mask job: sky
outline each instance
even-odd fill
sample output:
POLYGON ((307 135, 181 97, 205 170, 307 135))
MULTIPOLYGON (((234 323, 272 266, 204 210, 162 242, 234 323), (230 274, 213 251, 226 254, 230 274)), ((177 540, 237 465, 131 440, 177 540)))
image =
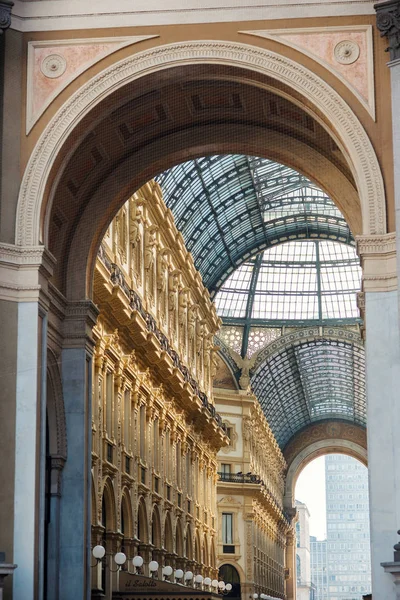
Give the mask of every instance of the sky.
POLYGON ((323 456, 314 460, 306 466, 300 474, 295 487, 295 498, 300 501, 306 504, 310 513, 309 528, 310 526, 310 535, 315 536, 320 540, 326 539, 326 505, 325 482, 325 457, 323 456))

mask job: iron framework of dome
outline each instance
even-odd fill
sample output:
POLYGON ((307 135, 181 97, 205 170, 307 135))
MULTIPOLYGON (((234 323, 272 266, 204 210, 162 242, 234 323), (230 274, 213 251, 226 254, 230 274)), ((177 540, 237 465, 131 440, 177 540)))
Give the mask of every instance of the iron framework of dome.
MULTIPOLYGON (((250 371, 251 383, 279 444, 284 447, 296 432, 313 422, 328 419, 341 419, 365 426, 364 350, 357 328, 360 321, 355 297, 361 286, 361 271, 353 237, 343 216, 328 196, 305 177, 288 167, 262 158, 234 155, 223 155, 193 160, 174 167, 157 178, 167 205, 170 209, 207 287, 215 300, 218 313, 222 317, 221 347, 228 346, 245 360, 263 352, 262 348, 271 344, 290 329, 318 326, 319 330, 332 327, 333 335, 290 345, 257 361, 250 371), (335 329, 339 326, 353 329, 355 341, 335 339, 335 329)), ((236 369, 238 380, 241 371, 236 369)), ((232 366, 232 356, 227 362, 232 366)))

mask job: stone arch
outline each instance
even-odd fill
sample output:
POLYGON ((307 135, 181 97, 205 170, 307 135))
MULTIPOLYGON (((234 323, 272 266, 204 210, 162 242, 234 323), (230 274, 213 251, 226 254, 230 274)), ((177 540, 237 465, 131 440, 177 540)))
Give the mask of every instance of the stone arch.
POLYGON ((193 544, 194 540, 193 539, 192 528, 190 524, 188 524, 186 529, 185 540, 185 555, 188 560, 193 560, 193 544))
MULTIPOLYGON (((228 559, 224 559, 219 566, 220 571, 222 567, 227 566, 231 567, 236 571, 239 581, 240 582, 244 582, 246 579, 245 574, 242 567, 236 561, 228 559)), ((224 581, 228 582, 229 581, 224 579, 224 581)), ((231 580, 230 583, 232 583, 231 580)))
POLYGON ((61 461, 65 461, 67 457, 67 443, 66 424, 63 395, 61 376, 56 355, 49 347, 47 353, 47 414, 49 430, 49 452, 51 456, 58 457, 61 461))
POLYGON ((210 547, 210 566, 214 568, 216 568, 217 564, 216 557, 216 547, 215 538, 213 537, 211 538, 210 547))
POLYGON ((165 516, 164 531, 164 547, 168 553, 174 553, 174 543, 173 534, 172 521, 171 512, 167 511, 165 516))
POLYGON ((147 512, 146 504, 142 496, 138 501, 137 522, 137 534, 136 532, 137 537, 142 544, 149 544, 149 532, 147 512))
POLYGON ((203 564, 207 566, 209 565, 209 546, 207 536, 207 534, 204 534, 203 538, 203 542, 202 553, 203 564))
POLYGON ((195 547, 194 560, 199 563, 203 562, 202 561, 202 555, 201 548, 200 535, 198 530, 197 529, 195 536, 195 547))
POLYGON ((357 187, 361 205, 363 234, 381 234, 386 232, 386 211, 383 180, 376 155, 366 132, 355 114, 338 93, 321 78, 302 65, 286 57, 261 47, 233 42, 207 40, 175 43, 140 52, 126 58, 102 71, 85 84, 65 102, 44 130, 31 155, 24 174, 18 202, 16 224, 16 243, 20 246, 35 246, 46 242, 47 233, 44 218, 44 198, 48 192, 49 176, 61 150, 74 129, 91 110, 113 92, 143 76, 183 65, 216 64, 251 71, 283 84, 306 101, 308 108, 298 101, 330 134, 345 155, 357 187))
POLYGON ((179 557, 183 557, 184 555, 184 543, 183 526, 180 519, 178 518, 176 522, 176 530, 175 543, 176 553, 179 557))
POLYGON ((121 527, 120 525, 121 533, 125 536, 123 537, 129 538, 133 537, 133 519, 132 508, 129 489, 125 487, 122 492, 121 507, 121 527))
POLYGON ((103 514, 105 514, 106 523, 105 524, 106 532, 117 532, 117 513, 115 497, 114 489, 112 481, 108 476, 104 481, 103 486, 102 500, 103 504, 103 514))
POLYGON ((367 441, 365 428, 360 426, 339 421, 330 421, 323 423, 314 423, 297 434, 284 449, 284 455, 287 462, 287 472, 285 482, 284 507, 290 512, 295 506, 295 499, 294 495, 297 479, 304 467, 317 457, 333 453, 345 454, 354 457, 367 466, 367 441))
POLYGON ((151 542, 154 548, 161 549, 162 545, 162 538, 161 521, 159 509, 156 504, 153 509, 151 523, 151 542))
POLYGON ((99 514, 97 502, 96 487, 94 477, 92 472, 91 479, 91 525, 94 526, 98 525, 98 516, 99 514))

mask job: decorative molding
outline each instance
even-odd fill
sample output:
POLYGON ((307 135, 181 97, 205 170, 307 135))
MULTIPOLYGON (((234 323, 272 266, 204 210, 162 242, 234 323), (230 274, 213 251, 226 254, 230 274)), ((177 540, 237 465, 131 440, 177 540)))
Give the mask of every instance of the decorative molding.
POLYGON ((10 27, 11 23, 11 10, 15 3, 11 0, 0 0, 0 35, 4 33, 4 31, 10 27))
POLYGON ((299 474, 305 466, 315 458, 326 455, 331 452, 342 453, 352 456, 367 466, 367 441, 366 430, 361 426, 340 421, 325 421, 311 425, 299 432, 285 448, 284 453, 288 463, 288 467, 285 484, 284 508, 288 511, 295 506, 294 488, 299 474))
POLYGON ((54 257, 42 246, 16 246, 0 242, 0 299, 5 300, 19 302, 27 302, 38 301, 41 290, 47 291, 47 283, 52 274, 55 263, 54 257))
POLYGON ((46 77, 51 79, 60 77, 65 71, 67 67, 67 62, 64 57, 58 54, 50 54, 42 60, 40 65, 40 69, 43 74, 46 77))
POLYGON ((381 37, 387 37, 389 44, 385 51, 390 53, 390 60, 392 61, 400 58, 400 0, 389 0, 384 2, 379 2, 374 5, 376 13, 376 21, 378 30, 380 31, 381 37))
POLYGON ((115 0, 111 2, 104 0, 98 0, 94 3, 82 2, 73 3, 69 0, 53 0, 46 2, 39 0, 15 0, 16 7, 13 13, 13 28, 24 32, 38 31, 80 30, 84 29, 178 25, 187 26, 187 24, 230 22, 241 21, 245 18, 248 21, 284 19, 349 16, 374 14, 371 0, 336 0, 332 2, 321 2, 321 0, 299 0, 295 3, 278 0, 265 0, 261 3, 254 0, 246 0, 240 3, 234 2, 208 3, 197 0, 176 0, 172 3, 150 3, 143 0, 128 3, 124 0, 115 0))
POLYGON ((26 122, 26 131, 27 135, 40 117, 54 100, 69 84, 86 70, 107 56, 125 47, 150 39, 160 37, 156 35, 142 35, 139 36, 95 38, 34 41, 28 42, 27 77, 26 122))
POLYGON ((342 327, 322 326, 307 327, 300 328, 296 331, 291 332, 275 340, 259 352, 252 361, 252 367, 249 374, 253 376, 264 362, 268 360, 274 355, 287 348, 306 342, 320 339, 339 340, 347 342, 358 346, 362 346, 362 340, 359 332, 342 327))
POLYGON ((396 242, 396 233, 389 233, 389 234, 377 236, 357 236, 356 238, 358 255, 360 256, 361 264, 363 271, 363 292, 379 292, 392 291, 397 289, 396 242))
POLYGON ((18 245, 25 246, 37 245, 40 238, 41 211, 48 179, 54 162, 73 129, 93 107, 117 89, 142 76, 182 64, 215 63, 250 69, 279 80, 304 96, 323 113, 337 133, 337 141, 348 155, 352 164, 362 207, 363 230, 364 234, 382 234, 386 232, 386 212, 383 179, 377 158, 368 136, 357 117, 336 91, 320 78, 304 67, 287 58, 270 51, 241 44, 216 41, 198 41, 187 43, 180 43, 157 47, 128 57, 104 70, 82 86, 59 110, 44 130, 31 155, 23 177, 19 195, 16 224, 16 240, 18 245))
POLYGON ((373 44, 372 25, 358 25, 354 26, 335 26, 264 30, 240 31, 239 33, 270 39, 291 47, 316 61, 326 68, 345 84, 375 121, 375 100, 374 77, 373 44), (320 40, 326 44, 326 51, 324 56, 321 48, 315 49, 307 46, 307 41, 314 37, 319 36, 320 40), (357 69, 351 68, 345 68, 354 64, 360 57, 360 42, 365 46, 365 52, 361 56, 363 64, 357 65, 357 69), (327 43, 332 38, 337 38, 333 53, 327 43), (297 36, 310 36, 301 43, 297 36), (348 39, 351 35, 356 36, 354 40, 348 39), (345 38, 338 41, 338 36, 345 38), (361 71, 356 78, 356 71, 361 71))
POLYGON ((294 459, 306 448, 310 445, 318 441, 329 439, 345 440, 353 442, 364 448, 366 451, 367 445, 366 429, 362 426, 338 421, 325 421, 327 422, 315 423, 300 432, 293 438, 285 448, 283 452, 289 468, 294 459))
POLYGON ((65 317, 63 323, 63 347, 68 348, 80 348, 85 347, 89 352, 93 352, 93 335, 92 331, 100 311, 89 299, 84 301, 73 302, 66 304, 65 317))
POLYGON ((345 65, 350 65, 357 61, 360 55, 360 49, 359 45, 355 42, 350 40, 343 40, 336 45, 334 49, 334 56, 338 63, 345 65))

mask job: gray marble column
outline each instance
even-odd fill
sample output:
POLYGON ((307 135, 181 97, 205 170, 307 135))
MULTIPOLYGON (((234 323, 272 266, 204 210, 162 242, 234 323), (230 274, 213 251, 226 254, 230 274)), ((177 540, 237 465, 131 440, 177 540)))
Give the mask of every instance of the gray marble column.
POLYGON ((400 429, 400 409, 399 402, 400 380, 400 346, 398 322, 398 302, 397 291, 366 293, 366 365, 367 387, 367 420, 368 458, 370 501, 372 596, 381 600, 395 600, 396 594, 392 578, 384 572, 380 564, 391 559, 393 545, 396 540, 396 533, 400 519, 400 445, 398 441, 400 429))
POLYGON ((63 471, 62 496, 60 506, 60 564, 59 573, 60 591, 59 596, 60 600, 85 600, 90 597, 91 582, 90 578, 91 512, 91 424, 92 352, 91 331, 97 316, 97 310, 90 300, 69 305, 66 310, 64 337, 64 345, 62 353, 62 379, 68 446, 67 457, 63 471))

